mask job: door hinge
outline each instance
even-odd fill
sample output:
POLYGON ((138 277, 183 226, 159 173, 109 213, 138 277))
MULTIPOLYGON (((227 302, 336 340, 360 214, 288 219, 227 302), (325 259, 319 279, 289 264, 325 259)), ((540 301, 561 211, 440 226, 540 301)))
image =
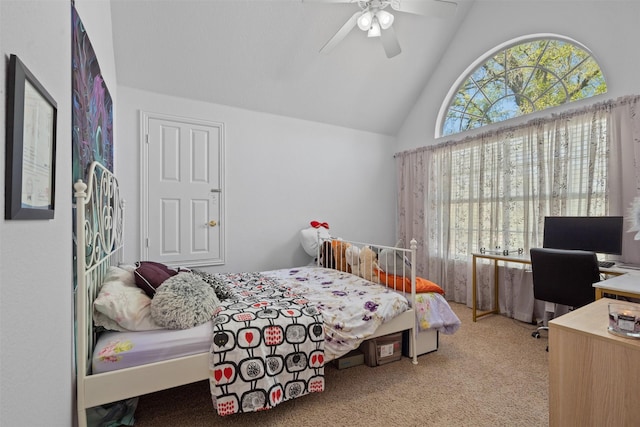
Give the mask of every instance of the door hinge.
POLYGON ((146 144, 149 144, 149 134, 147 134, 149 133, 145 134, 145 140, 146 144))
POLYGON ((149 238, 144 239, 146 240, 146 244, 145 242, 147 249, 149 246, 149 238))

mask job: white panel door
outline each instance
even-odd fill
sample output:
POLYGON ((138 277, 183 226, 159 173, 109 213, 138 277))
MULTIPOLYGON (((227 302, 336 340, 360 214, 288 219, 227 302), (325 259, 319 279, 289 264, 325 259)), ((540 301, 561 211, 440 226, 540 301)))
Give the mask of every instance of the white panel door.
POLYGON ((142 258, 171 265, 198 266, 224 264, 223 141, 224 137, 222 124, 154 114, 142 113, 143 145, 142 181, 143 185, 142 218, 142 258))

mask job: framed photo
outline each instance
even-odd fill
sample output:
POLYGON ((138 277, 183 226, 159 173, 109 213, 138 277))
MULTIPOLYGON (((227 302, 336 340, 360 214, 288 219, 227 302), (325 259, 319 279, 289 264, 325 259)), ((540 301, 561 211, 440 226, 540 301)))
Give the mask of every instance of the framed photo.
POLYGON ((12 54, 9 62, 7 94, 5 205, 5 219, 52 219, 54 215, 57 103, 20 60, 17 56, 12 54))

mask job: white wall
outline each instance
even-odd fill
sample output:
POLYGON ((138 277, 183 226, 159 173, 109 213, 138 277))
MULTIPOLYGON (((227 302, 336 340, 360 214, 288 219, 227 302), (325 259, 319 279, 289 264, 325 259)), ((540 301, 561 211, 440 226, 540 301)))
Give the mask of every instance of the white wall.
MULTIPOLYGON (((437 115, 448 91, 471 63, 500 44, 524 35, 543 33, 553 33, 571 38, 583 44, 591 51, 603 70, 608 83, 608 93, 584 102, 574 102, 558 108, 554 112, 600 101, 614 99, 621 96, 640 93, 640 55, 636 53, 635 42, 640 38, 640 2, 633 0, 579 0, 539 0, 535 1, 513 0, 476 0, 465 20, 442 59, 439 67, 426 86, 398 135, 397 152, 440 142, 434 138, 437 115)), ((452 136, 441 140, 456 139, 452 136)))
MULTIPOLYGON (((6 66, 10 54, 16 54, 58 103, 57 130, 55 219, 31 221, 0 220, 0 239, 2 243, 0 261, 0 379, 0 425, 70 425, 72 417, 72 315, 71 214, 69 201, 71 197, 71 128, 67 124, 71 123, 70 94, 71 90, 70 67, 70 4, 64 1, 0 1, 0 49, 4 58, 0 73, 2 92, 0 97, 2 129, 0 138, 5 139, 6 89, 6 66)), ((0 188, 4 188, 5 150, 2 149, 0 188)))
POLYGON ((311 220, 327 221, 333 234, 346 238, 392 244, 395 238, 395 172, 393 168, 393 139, 387 136, 284 117, 156 94, 120 86, 118 103, 120 136, 117 143, 117 169, 126 202, 126 228, 125 257, 127 261, 136 261, 140 258, 139 211, 140 187, 139 167, 140 163, 139 110, 224 123, 225 137, 226 264, 213 269, 219 271, 255 271, 306 264, 310 259, 299 244, 299 230, 308 227, 311 220))
MULTIPOLYGON (((10 54, 16 53, 57 102, 57 130, 55 214, 54 220, 24 221, 0 219, 0 426, 69 426, 73 423, 75 398, 73 356, 72 227, 71 204, 71 6, 69 0, 0 0, 0 50, 4 59, 0 71, 0 139, 5 147, 6 107, 6 66, 10 54)), ((110 7, 107 1, 76 0, 76 5, 89 29, 105 73, 107 84, 115 89, 115 68, 111 38, 110 7)), ((0 151, 0 188, 4 188, 5 170, 5 148, 0 151)), ((4 197, 0 197, 0 211, 4 212, 4 197)))

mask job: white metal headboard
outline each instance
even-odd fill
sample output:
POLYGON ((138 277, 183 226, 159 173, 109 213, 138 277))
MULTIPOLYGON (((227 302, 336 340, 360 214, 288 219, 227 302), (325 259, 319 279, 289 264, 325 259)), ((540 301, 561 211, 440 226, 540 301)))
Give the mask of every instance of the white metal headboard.
POLYGON ((93 162, 89 168, 87 184, 80 179, 74 184, 76 203, 76 268, 77 276, 76 299, 76 357, 78 380, 78 386, 83 387, 83 383, 80 379, 89 374, 91 354, 95 343, 95 334, 93 320, 93 302, 109 266, 116 265, 122 261, 124 226, 124 202, 120 197, 118 182, 114 175, 98 162, 93 162))

